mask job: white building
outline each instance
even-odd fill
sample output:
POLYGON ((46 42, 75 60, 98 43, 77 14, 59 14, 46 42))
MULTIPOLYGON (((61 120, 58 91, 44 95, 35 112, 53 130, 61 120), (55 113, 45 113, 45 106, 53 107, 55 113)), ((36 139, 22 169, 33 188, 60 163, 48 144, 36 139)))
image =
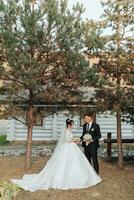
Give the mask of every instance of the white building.
MULTIPOLYGON (((60 112, 58 115, 56 114, 47 117, 43 119, 39 126, 39 123, 38 126, 34 126, 33 133, 33 141, 53 140, 57 140, 60 134, 61 130, 65 127, 65 123, 66 119, 70 117, 71 119, 71 114, 70 116, 64 113, 65 112, 60 112)), ((23 124, 21 122, 17 121, 14 119, 10 119, 9 121, 8 119, 7 139, 9 141, 25 141, 27 138, 27 127, 23 124)), ((96 121, 100 126, 103 139, 104 137, 105 139, 107 135, 107 131, 112 133, 112 138, 116 138, 116 117, 113 115, 108 114, 106 117, 105 114, 101 114, 96 116, 96 121)), ((123 138, 134 138, 134 126, 131 125, 124 122, 122 122, 122 134, 123 138)), ((72 131, 75 137, 80 136, 82 133, 82 128, 80 116, 79 117, 78 115, 73 117, 74 123, 74 127, 72 131)))
POLYGON ((8 125, 9 121, 7 120, 3 120, 5 119, 1 120, 0 121, 0 135, 7 135, 8 125))

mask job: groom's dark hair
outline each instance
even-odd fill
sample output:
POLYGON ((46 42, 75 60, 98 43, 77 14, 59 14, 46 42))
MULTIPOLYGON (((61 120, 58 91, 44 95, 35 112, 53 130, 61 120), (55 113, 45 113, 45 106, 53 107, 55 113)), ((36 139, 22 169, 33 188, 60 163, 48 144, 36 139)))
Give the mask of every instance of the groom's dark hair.
POLYGON ((92 111, 93 112, 89 112, 85 114, 84 115, 83 117, 87 116, 92 117, 94 116, 94 112, 92 111))

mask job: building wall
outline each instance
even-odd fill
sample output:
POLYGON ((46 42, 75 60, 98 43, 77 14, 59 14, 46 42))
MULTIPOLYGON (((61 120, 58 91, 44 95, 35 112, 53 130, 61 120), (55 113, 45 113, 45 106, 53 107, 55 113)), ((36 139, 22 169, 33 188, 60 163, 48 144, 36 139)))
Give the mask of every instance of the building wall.
POLYGON ((8 124, 8 120, 0 120, 0 135, 7 135, 8 124))
MULTIPOLYGON (((33 130, 33 139, 34 141, 53 140, 57 140, 59 136, 61 131, 64 129, 65 125, 65 120, 70 117, 71 119, 71 116, 61 113, 57 114, 59 115, 55 115, 47 117, 43 120, 43 126, 35 126, 33 130)), ((27 136, 27 127, 23 124, 13 119, 8 121, 8 125, 7 138, 8 141, 17 141, 26 140, 27 136)), ((110 114, 106 116, 103 114, 99 115, 97 115, 96 120, 96 121, 100 126, 103 138, 106 138, 107 132, 111 132, 113 138, 116 138, 116 119, 114 115, 110 115, 110 114)), ((122 130, 123 138, 134 138, 134 128, 131 124, 122 123, 122 130)), ((80 117, 76 115, 73 119, 75 123, 73 128, 72 131, 75 137, 79 137, 82 133, 82 126, 80 126, 80 117)))
MULTIPOLYGON (((100 125, 103 137, 106 138, 107 134, 107 132, 111 132, 112 134, 112 138, 116 138, 116 117, 114 115, 110 115, 110 114, 106 116, 105 114, 100 114, 102 115, 97 115, 97 123, 100 125)), ((122 122, 122 134, 123 138, 134 138, 134 126, 131 125, 125 122, 122 122)))

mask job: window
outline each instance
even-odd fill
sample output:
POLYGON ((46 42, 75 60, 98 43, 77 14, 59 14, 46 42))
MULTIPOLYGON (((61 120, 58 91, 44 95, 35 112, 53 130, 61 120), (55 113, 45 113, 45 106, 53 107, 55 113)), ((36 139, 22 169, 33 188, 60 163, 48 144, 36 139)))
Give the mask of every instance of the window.
MULTIPOLYGON (((42 115, 39 113, 33 113, 33 122, 34 126, 43 126, 43 115, 42 115)), ((26 114, 26 124, 28 124, 28 117, 26 114)))
POLYGON ((34 126, 43 126, 43 116, 39 113, 38 115, 37 112, 35 116, 34 114, 34 126))

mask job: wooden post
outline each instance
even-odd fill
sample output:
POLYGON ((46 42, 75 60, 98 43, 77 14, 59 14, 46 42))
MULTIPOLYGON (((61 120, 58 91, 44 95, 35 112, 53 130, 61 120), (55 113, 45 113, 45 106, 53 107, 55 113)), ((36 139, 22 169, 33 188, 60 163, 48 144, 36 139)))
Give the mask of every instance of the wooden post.
POLYGON ((96 112, 94 112, 93 115, 93 120, 96 124, 96 112))
MULTIPOLYGON (((111 160, 111 150, 112 144, 113 143, 109 142, 107 144, 107 159, 108 161, 111 160)), ((109 131, 107 134, 107 139, 111 139, 111 133, 109 131)))

